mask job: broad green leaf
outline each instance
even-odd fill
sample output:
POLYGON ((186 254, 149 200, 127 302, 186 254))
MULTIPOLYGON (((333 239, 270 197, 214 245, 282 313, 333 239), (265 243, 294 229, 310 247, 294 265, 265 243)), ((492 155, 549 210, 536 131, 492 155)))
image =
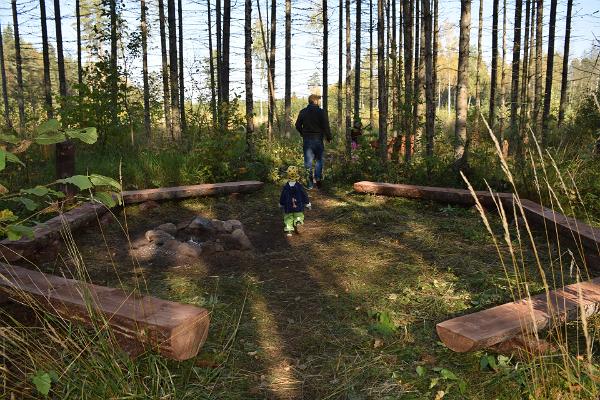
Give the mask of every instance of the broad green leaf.
POLYGON ((4 170, 6 166, 6 162, 7 154, 6 150, 0 148, 0 171, 2 171, 4 170))
POLYGON ((6 154, 6 161, 9 162, 20 164, 20 165, 25 166, 25 165, 15 154, 8 152, 6 154))
POLYGON ((462 379, 458 381, 458 387, 461 394, 466 394, 467 387, 467 383, 463 380, 462 379))
POLYGON ((27 237, 33 240, 34 236, 34 232, 33 228, 26 226, 17 224, 15 225, 9 225, 7 228, 7 236, 9 240, 14 241, 18 240, 23 237, 27 237))
POLYGON ((40 197, 44 196, 50 193, 50 189, 46 187, 42 186, 35 186, 37 187, 21 190, 20 192, 24 194, 29 194, 40 197))
POLYGON ((49 119, 49 120, 40 125, 36 130, 39 135, 53 132, 57 132, 60 128, 60 123, 55 119, 49 119))
POLYGON ((109 177, 104 176, 95 174, 93 174, 89 176, 89 177, 91 181, 94 186, 108 186, 114 188, 114 189, 119 191, 121 190, 121 186, 119 182, 109 177))
POLYGON ((33 376, 32 381, 35 386, 37 391, 44 396, 48 395, 51 388, 51 377, 47 372, 39 371, 33 376))
POLYGON ((120 200, 119 195, 113 192, 96 192, 98 193, 94 193, 93 198, 98 201, 105 205, 106 207, 111 208, 116 206, 118 201, 119 205, 120 204, 120 200))
POLYGON ((425 374, 426 370, 424 367, 419 365, 419 366, 416 367, 416 372, 419 377, 421 377, 425 374))
POLYGON ((38 203, 26 197, 13 197, 15 198, 10 199, 11 201, 18 202, 24 205, 27 210, 30 211, 35 211, 38 207, 38 203))
POLYGON ((0 141, 6 142, 7 143, 16 145, 17 144, 21 141, 20 140, 17 136, 14 135, 0 134, 0 141))
POLYGON ((437 377, 433 378, 432 377, 429 388, 430 389, 434 387, 438 384, 439 380, 439 378, 437 377))
POLYGON ((78 139, 87 144, 94 144, 98 138, 97 131, 95 127, 87 127, 89 128, 74 129, 66 131, 66 135, 70 138, 78 139))
POLYGON ((488 360, 487 355, 485 355, 480 358, 480 371, 484 372, 489 370, 489 364, 488 360))
POLYGON ((498 369, 498 365, 497 365, 495 356, 491 355, 488 355, 487 357, 489 365, 494 371, 497 371, 498 369))
POLYGON ((49 131, 41 134, 34 138, 34 142, 38 144, 44 145, 48 145, 65 142, 67 138, 63 132, 57 131, 53 132, 49 131))
POLYGON ((84 175, 75 175, 73 176, 68 178, 62 179, 55 181, 58 183, 62 183, 71 184, 77 186, 80 190, 84 190, 92 188, 93 186, 92 182, 91 182, 89 177, 84 175))
POLYGON ((456 375, 451 371, 447 369, 443 368, 440 372, 441 377, 447 380, 456 380, 458 379, 456 375))
POLYGON ((3 209, 5 210, 0 211, 0 222, 13 221, 17 220, 19 218, 18 217, 14 215, 13 211, 12 211, 8 209, 3 209))

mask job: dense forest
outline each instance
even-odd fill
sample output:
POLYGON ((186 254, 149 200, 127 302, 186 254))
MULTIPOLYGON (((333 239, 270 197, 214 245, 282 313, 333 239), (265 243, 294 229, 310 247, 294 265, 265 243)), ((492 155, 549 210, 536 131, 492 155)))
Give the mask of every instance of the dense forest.
POLYGON ((0 75, 2 92, 0 134, 0 398, 173 399, 599 399, 600 282, 600 210, 600 4, 595 0, 464 0, 449 2, 432 0, 4 0, 0 5, 0 75), (464 351, 451 348, 438 326, 491 310, 489 325, 467 324, 481 340, 464 351), (313 114, 332 127, 321 132, 301 131, 310 106, 313 114), (196 335, 189 343, 173 334, 182 326, 196 335), (572 287, 564 304, 553 296, 567 285, 572 287), (494 338, 494 324, 513 323, 494 338), (203 314, 202 332, 190 321, 203 314), (322 146, 323 160, 311 146, 322 146))

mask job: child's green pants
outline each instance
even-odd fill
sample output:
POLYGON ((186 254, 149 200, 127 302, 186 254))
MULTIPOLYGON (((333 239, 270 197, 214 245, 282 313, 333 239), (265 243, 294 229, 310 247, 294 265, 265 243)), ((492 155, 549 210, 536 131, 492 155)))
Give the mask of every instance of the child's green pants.
POLYGON ((294 231, 294 225, 297 223, 303 224, 304 222, 304 213, 302 212, 295 212, 293 213, 285 213, 284 216, 284 226, 285 224, 284 231, 286 232, 290 232, 294 231))

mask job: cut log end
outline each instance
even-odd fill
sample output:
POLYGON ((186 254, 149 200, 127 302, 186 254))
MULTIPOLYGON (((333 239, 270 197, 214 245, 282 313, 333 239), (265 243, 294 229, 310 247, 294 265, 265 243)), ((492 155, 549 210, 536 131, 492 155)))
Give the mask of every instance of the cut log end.
POLYGON ((444 327, 444 323, 440 323, 436 325, 436 330, 439 337, 446 347, 456 352, 468 352, 478 350, 480 349, 477 342, 448 328, 444 327))

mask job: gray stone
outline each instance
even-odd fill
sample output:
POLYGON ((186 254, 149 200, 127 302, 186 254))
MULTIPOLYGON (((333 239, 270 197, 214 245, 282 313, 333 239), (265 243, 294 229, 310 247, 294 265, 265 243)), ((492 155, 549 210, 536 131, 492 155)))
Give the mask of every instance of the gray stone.
POLYGON ((190 225, 191 221, 192 220, 187 220, 185 221, 179 222, 176 226, 177 230, 180 231, 186 229, 190 225))
POLYGON ((232 219, 225 222, 230 224, 232 229, 231 230, 232 232, 237 229, 243 229, 243 224, 238 220, 232 219))
POLYGON ((179 249, 179 246, 182 244, 178 240, 172 239, 165 242, 162 247, 163 250, 175 253, 178 253, 179 249))
POLYGON ((206 241, 208 242, 203 242, 201 245, 203 253, 210 254, 224 251, 224 248, 222 244, 211 241, 206 241))
POLYGON ((153 201, 147 201, 139 205, 139 210, 142 211, 146 211, 154 209, 160 207, 160 206, 157 202, 153 201))
POLYGON ((131 241, 131 246, 133 249, 137 249, 142 247, 148 245, 148 240, 144 237, 140 238, 138 238, 136 239, 131 241))
POLYGON ((248 250, 253 249, 253 246, 251 242, 245 233, 242 229, 235 229, 231 235, 232 238, 235 242, 237 246, 236 247, 241 250, 248 250))
POLYGON ((170 240, 174 239, 174 237, 168 233, 160 230, 150 230, 146 232, 145 237, 147 241, 157 244, 161 245, 170 240))
POLYGON ((205 233, 212 234, 215 230, 212 224, 211 220, 208 219, 201 216, 196 216, 191 222, 188 226, 186 230, 199 233, 205 233))
POLYGON ((231 226, 227 226, 225 222, 220 220, 214 219, 211 222, 211 223, 214 229, 219 233, 229 233, 231 230, 231 226), (229 227, 229 232, 228 230, 229 227))
POLYGON ((177 228, 175 224, 171 223, 164 223, 156 228, 156 230, 160 230, 165 232, 171 235, 173 235, 177 232, 177 228))
POLYGON ((191 242, 187 242, 185 243, 179 243, 179 245, 177 249, 177 254, 180 255, 189 257, 194 258, 199 258, 203 251, 203 247, 198 244, 191 242))

